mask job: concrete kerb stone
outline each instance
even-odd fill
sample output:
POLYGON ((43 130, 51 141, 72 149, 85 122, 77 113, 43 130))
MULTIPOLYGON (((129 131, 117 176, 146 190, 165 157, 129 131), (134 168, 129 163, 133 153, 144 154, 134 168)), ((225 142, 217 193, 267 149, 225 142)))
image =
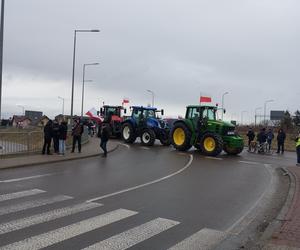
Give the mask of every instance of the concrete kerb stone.
MULTIPOLYGON (((61 158, 49 161, 43 161, 17 164, 9 166, 0 166, 0 170, 5 169, 15 168, 33 166, 40 165, 44 165, 54 163, 62 162, 66 161, 70 161, 89 158, 95 157, 101 155, 101 152, 97 153, 94 153, 85 155, 83 154, 79 154, 74 157, 70 158, 66 157, 61 157, 61 158)), ((119 142, 112 147, 112 148, 108 150, 108 153, 110 153, 114 151, 119 147, 119 142)))
MULTIPOLYGON (((285 202, 277 217, 273 220, 273 222, 269 224, 261 238, 262 241, 267 241, 267 243, 263 249, 265 250, 270 249, 275 249, 275 245, 271 243, 272 238, 275 238, 278 233, 279 230, 282 225, 291 205, 292 205, 293 199, 295 194, 296 184, 296 178, 293 173, 292 173, 285 168, 281 168, 283 175, 287 175, 289 178, 290 182, 289 191, 285 202)), ((285 249, 284 246, 280 246, 280 249, 285 249)))

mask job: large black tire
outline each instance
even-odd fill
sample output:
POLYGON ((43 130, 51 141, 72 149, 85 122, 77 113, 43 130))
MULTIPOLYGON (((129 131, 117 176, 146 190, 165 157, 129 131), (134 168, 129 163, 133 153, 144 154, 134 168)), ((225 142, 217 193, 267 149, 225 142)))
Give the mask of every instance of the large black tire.
POLYGON ((163 130, 161 133, 161 135, 159 139, 162 145, 167 146, 169 146, 171 143, 169 135, 169 131, 163 130))
POLYGON ((129 123, 127 122, 123 124, 122 129, 122 136, 123 140, 127 143, 134 143, 136 139, 136 135, 134 131, 133 126, 129 123))
POLYGON ((192 145, 191 144, 191 140, 192 134, 188 127, 183 123, 176 123, 173 127, 170 133, 170 139, 172 144, 176 150, 182 151, 186 151, 190 149, 192 145))
POLYGON ((202 154, 209 156, 216 156, 220 154, 222 152, 223 148, 223 141, 220 135, 214 133, 208 132, 203 135, 200 141, 201 150, 202 154))
POLYGON ((236 155, 240 154, 243 150, 243 147, 233 148, 229 147, 226 145, 225 144, 223 148, 225 152, 229 155, 236 155))
POLYGON ((148 129, 144 129, 141 134, 141 141, 142 145, 149 146, 153 146, 154 143, 156 138, 155 139, 155 134, 153 130, 146 128, 148 129))

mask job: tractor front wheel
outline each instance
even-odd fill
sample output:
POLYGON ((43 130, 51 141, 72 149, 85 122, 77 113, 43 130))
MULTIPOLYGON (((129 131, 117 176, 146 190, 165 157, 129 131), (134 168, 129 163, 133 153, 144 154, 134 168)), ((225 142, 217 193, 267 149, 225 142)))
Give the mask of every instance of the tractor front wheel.
POLYGON ((165 146, 169 146, 171 143, 169 136, 169 131, 163 130, 161 133, 160 140, 161 144, 165 146))
POLYGON ((202 154, 209 156, 215 156, 219 155, 222 151, 223 147, 223 141, 221 137, 217 134, 211 133, 207 133, 203 135, 200 141, 201 150, 202 154))
POLYGON ((133 126, 129 123, 125 123, 124 125, 123 123, 122 130, 122 134, 123 140, 127 143, 134 143, 135 139, 136 141, 136 136, 134 132, 133 126))
POLYGON ((174 146, 176 150, 182 151, 186 151, 191 148, 191 136, 192 136, 191 132, 187 126, 183 123, 178 123, 173 126, 173 127, 170 134, 171 140, 172 145, 174 146))
POLYGON ((141 139, 142 145, 149 146, 153 146, 153 145, 155 141, 155 134, 153 130, 149 129, 145 129, 145 131, 144 129, 141 135, 141 139))

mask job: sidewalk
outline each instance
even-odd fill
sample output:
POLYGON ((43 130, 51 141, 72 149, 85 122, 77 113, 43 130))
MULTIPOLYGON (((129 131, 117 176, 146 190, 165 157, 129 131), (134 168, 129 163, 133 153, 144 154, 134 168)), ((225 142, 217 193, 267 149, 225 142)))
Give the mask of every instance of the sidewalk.
POLYGON ((265 249, 288 250, 300 249, 300 167, 288 167, 287 169, 294 178, 295 182, 295 190, 294 195, 292 198, 291 206, 288 209, 288 211, 283 219, 280 227, 273 233, 271 241, 265 249))
MULTIPOLYGON (((69 149, 64 156, 56 155, 57 154, 49 155, 35 154, 20 156, 18 156, 11 158, 0 159, 0 169, 18 167, 29 166, 43 164, 52 163, 70 160, 86 158, 100 155, 102 152, 99 145, 100 139, 96 137, 92 137, 87 144, 82 145, 81 153, 79 153, 75 149, 75 153, 70 153, 69 149)), ((117 140, 110 140, 107 145, 109 153, 118 147, 119 143, 117 140)))

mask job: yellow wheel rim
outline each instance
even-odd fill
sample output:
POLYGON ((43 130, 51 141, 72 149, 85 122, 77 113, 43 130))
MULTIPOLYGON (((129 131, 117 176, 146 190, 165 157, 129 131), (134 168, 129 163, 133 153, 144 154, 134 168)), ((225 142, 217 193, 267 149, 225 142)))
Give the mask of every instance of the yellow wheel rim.
POLYGON ((210 137, 208 137, 204 139, 204 147, 206 151, 210 152, 214 150, 216 146, 216 142, 215 142, 214 138, 210 137))
POLYGON ((185 141, 185 133, 183 129, 181 128, 176 128, 173 134, 173 140, 175 144, 179 146, 183 144, 185 141))

